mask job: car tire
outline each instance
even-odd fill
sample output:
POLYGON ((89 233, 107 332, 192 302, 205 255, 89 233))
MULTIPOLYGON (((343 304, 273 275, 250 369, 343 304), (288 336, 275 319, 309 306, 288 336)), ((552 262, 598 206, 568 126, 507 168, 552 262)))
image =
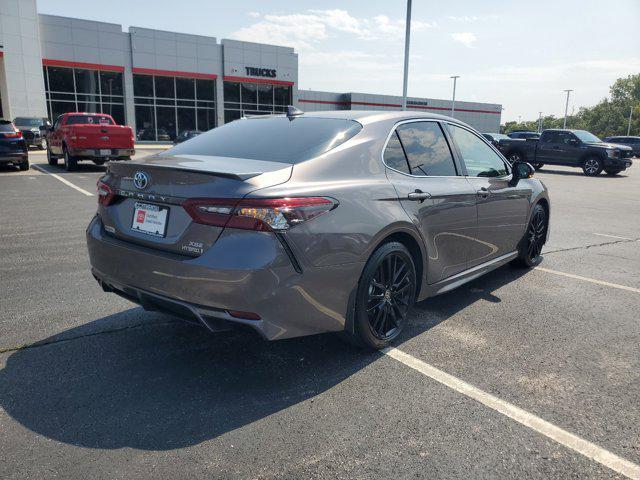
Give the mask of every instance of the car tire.
POLYGON ((542 260, 541 252, 546 240, 548 225, 548 216, 546 210, 540 204, 536 204, 533 208, 528 226, 524 236, 520 242, 518 250, 518 256, 513 262, 514 265, 525 268, 532 268, 540 264, 542 260))
POLYGON ((28 171, 30 168, 29 160, 27 159, 19 164, 18 166, 20 171, 28 171))
POLYGON ((624 170, 616 169, 605 169, 605 173, 610 176, 613 176, 617 175, 623 171, 624 170))
POLYGON ((526 157, 522 154, 519 152, 510 152, 508 156, 507 155, 507 160, 512 164, 518 161, 526 161, 526 157))
POLYGON ((544 163, 537 162, 539 163, 537 163, 532 164, 532 165, 536 171, 540 170, 541 169, 544 167, 544 163))
POLYGON ((417 280, 415 267, 412 256, 405 246, 398 242, 388 242, 379 247, 371 256, 365 266, 358 283, 353 314, 353 333, 350 339, 353 343, 364 348, 377 350, 387 347, 400 335, 408 320, 408 314, 415 300, 417 280))
POLYGON ((603 162, 597 157, 593 156, 591 157, 587 157, 584 161, 582 166, 584 174, 588 176, 598 176, 602 172, 603 168, 603 162))
POLYGON ((43 138, 40 143, 39 147, 39 150, 46 150, 47 148, 47 140, 43 138))
POLYGON ((67 171, 72 171, 76 170, 77 166, 77 158, 69 154, 67 147, 63 145, 63 153, 65 169, 67 171))
POLYGON ((52 155, 50 148, 47 148, 46 153, 47 151, 47 160, 48 164, 52 166, 56 166, 58 163, 58 158, 52 155))

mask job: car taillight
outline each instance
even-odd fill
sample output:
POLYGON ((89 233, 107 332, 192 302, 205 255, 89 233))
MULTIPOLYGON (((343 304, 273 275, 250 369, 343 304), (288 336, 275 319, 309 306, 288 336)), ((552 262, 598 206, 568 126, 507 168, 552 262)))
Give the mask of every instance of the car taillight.
POLYGON ((209 225, 261 231, 282 231, 323 214, 335 208, 339 204, 336 200, 324 197, 293 197, 289 198, 261 199, 256 198, 248 199, 191 199, 184 202, 183 206, 195 222, 209 225))
POLYGON ((5 138, 22 138, 23 136, 21 131, 17 130, 16 131, 7 133, 4 133, 5 138))
POLYGON ((98 179, 97 185, 98 199, 98 203, 104 206, 109 206, 115 197, 115 195, 111 188, 105 183, 98 179))

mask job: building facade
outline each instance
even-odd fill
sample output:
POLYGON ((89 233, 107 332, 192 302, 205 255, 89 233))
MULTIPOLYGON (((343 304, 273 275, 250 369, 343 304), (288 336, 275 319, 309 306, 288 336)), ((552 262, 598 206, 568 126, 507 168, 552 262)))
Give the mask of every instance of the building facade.
MULTIPOLYGON (((100 112, 111 114, 117 122, 132 126, 139 141, 171 141, 184 130, 206 130, 244 116, 280 113, 291 103, 304 110, 354 109, 399 109, 401 97, 351 93, 344 94, 298 90, 298 57, 292 48, 226 39, 162 31, 136 27, 123 31, 120 25, 72 18, 38 14, 35 0, 0 0, 0 117, 10 119, 27 116, 55 118, 60 114, 71 111, 100 112)), ((483 131, 499 131, 501 105, 456 102, 456 116, 483 131)), ((409 108, 447 113, 450 109, 450 101, 413 98, 409 102, 409 108)))

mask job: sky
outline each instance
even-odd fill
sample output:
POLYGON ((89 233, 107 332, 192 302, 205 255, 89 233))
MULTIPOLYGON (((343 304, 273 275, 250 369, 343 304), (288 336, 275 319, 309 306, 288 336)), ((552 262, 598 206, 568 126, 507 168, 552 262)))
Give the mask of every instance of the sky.
MULTIPOLYGON (((618 78, 640 72, 640 0, 538 0, 534 1, 512 0, 453 0, 446 2, 431 0, 413 0, 408 96, 449 99, 453 93, 451 75, 459 75, 456 100, 498 103, 504 107, 502 121, 536 119, 539 113, 564 116, 565 89, 572 89, 569 112, 594 104, 608 95, 609 86, 618 78)), ((405 0, 328 1, 186 0, 110 0, 105 2, 81 0, 38 0, 38 11, 42 13, 118 23, 126 31, 129 26, 135 26, 294 47, 299 56, 299 89, 402 95, 405 0)))

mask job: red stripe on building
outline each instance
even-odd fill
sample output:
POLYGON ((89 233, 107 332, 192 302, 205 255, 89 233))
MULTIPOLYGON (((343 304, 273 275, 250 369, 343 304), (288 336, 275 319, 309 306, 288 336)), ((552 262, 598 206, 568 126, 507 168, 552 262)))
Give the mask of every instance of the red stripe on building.
POLYGON ((178 71, 166 70, 143 68, 135 67, 131 70, 136 74, 140 74, 157 75, 165 76, 186 77, 191 78, 214 79, 218 78, 216 74, 212 74, 178 71))
POLYGON ((62 60, 46 59, 42 59, 43 65, 50 66, 54 66, 76 68, 93 69, 98 70, 111 71, 124 72, 124 66, 108 65, 91 63, 68 61, 62 60))
POLYGON ((239 77, 233 76, 224 76, 224 81, 247 83, 268 84, 286 86, 293 86, 294 82, 285 81, 262 78, 239 77))
MULTIPOLYGON (((346 106, 351 105, 384 107, 393 108, 401 108, 401 104, 376 103, 366 102, 340 102, 316 100, 299 99, 298 102, 303 103, 328 104, 346 106)), ((428 110, 449 111, 452 109, 445 107, 436 107, 417 105, 406 105, 408 109, 428 110)), ((493 111, 474 109, 455 108, 455 112, 483 113, 492 114, 500 114, 500 111, 493 111)))

